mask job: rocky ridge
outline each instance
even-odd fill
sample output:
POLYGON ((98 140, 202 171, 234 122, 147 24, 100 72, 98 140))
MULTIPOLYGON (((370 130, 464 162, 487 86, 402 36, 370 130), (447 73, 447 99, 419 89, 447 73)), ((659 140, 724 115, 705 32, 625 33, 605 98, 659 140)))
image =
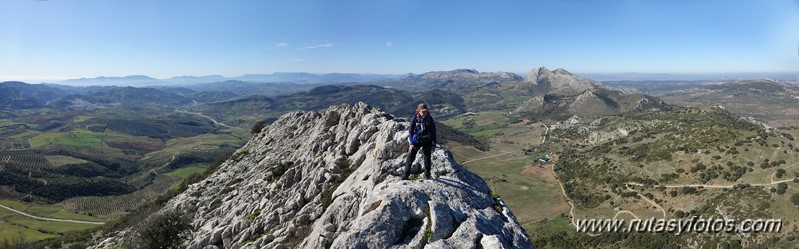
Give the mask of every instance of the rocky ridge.
MULTIPOLYGON (((354 248, 531 248, 530 239, 512 213, 500 199, 492 197, 490 189, 481 178, 458 165, 446 150, 435 150, 432 171, 435 179, 402 181, 400 177, 407 150, 407 123, 363 103, 331 107, 323 112, 294 112, 286 114, 256 135, 206 180, 189 186, 187 190, 169 201, 160 212, 179 211, 189 215, 193 227, 190 238, 184 243, 191 248, 354 248)), ((129 230, 104 241, 96 248, 111 247, 122 242, 129 230)), ((417 163, 412 170, 419 171, 417 163)))

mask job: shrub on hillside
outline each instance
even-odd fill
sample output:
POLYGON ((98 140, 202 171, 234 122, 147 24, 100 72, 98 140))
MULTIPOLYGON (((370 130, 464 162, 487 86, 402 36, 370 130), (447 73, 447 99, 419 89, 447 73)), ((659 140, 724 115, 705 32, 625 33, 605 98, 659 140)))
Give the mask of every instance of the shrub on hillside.
POLYGON ((189 235, 189 231, 192 227, 188 217, 178 212, 173 211, 156 215, 136 229, 135 236, 132 240, 133 244, 138 245, 142 248, 179 248, 182 241, 186 239, 189 235))

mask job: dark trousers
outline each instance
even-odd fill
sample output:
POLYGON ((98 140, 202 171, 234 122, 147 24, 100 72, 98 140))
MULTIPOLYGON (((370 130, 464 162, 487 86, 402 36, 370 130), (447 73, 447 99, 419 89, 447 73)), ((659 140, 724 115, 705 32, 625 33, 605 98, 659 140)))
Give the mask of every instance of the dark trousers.
POLYGON ((406 158, 405 171, 403 175, 403 179, 408 179, 410 174, 412 164, 415 161, 416 155, 421 148, 423 153, 424 159, 424 176, 426 179, 430 179, 431 164, 432 145, 413 145, 413 147, 409 149, 408 157, 406 158))

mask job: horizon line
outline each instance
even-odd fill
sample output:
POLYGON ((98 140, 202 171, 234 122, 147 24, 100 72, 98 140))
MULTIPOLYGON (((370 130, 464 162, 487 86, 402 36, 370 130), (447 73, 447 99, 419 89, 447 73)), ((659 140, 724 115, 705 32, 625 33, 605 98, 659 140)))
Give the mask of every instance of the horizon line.
MULTIPOLYGON (((531 71, 522 72, 502 71, 482 71, 474 69, 464 68, 457 68, 449 70, 432 70, 419 73, 415 72, 401 73, 384 73, 366 72, 362 73, 350 72, 319 72, 297 71, 277 71, 269 73, 247 73, 236 76, 228 76, 221 74, 188 75, 184 74, 180 75, 164 77, 155 77, 144 74, 132 74, 119 76, 115 75, 102 75, 91 77, 47 76, 43 77, 33 76, 4 76, 0 75, 0 82, 18 81, 22 82, 51 83, 55 83, 73 80, 87 80, 105 78, 122 78, 136 76, 142 76, 158 80, 167 80, 184 77, 212 77, 217 76, 228 79, 233 79, 247 76, 258 75, 271 75, 284 73, 289 74, 293 73, 302 74, 300 73, 315 75, 344 74, 367 75, 384 75, 388 76, 419 75, 431 72, 444 72, 467 69, 476 71, 482 73, 496 73, 503 72, 516 74, 520 76, 527 76, 531 71)), ((621 75, 626 74, 655 75, 694 76, 709 75, 722 76, 725 74, 735 75, 748 74, 799 74, 799 70, 795 71, 739 71, 735 72, 731 71, 725 72, 593 72, 589 71, 585 72, 578 72, 566 70, 577 75, 585 74, 600 75, 621 75)), ((544 67, 550 70, 554 70, 559 68, 554 68, 544 67)), ((530 70, 534 70, 541 67, 536 67, 530 70)))

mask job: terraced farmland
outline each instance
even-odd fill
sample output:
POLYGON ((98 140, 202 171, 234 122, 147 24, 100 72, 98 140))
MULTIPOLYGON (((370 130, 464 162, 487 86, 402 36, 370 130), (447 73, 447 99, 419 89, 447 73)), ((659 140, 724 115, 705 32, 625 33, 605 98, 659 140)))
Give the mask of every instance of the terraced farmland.
POLYGON ((153 183, 133 193, 116 196, 88 196, 71 198, 57 204, 62 206, 66 209, 74 211, 78 213, 88 214, 94 216, 107 216, 119 214, 126 212, 132 211, 140 205, 156 198, 180 180, 166 175, 162 175, 156 179, 153 183))

